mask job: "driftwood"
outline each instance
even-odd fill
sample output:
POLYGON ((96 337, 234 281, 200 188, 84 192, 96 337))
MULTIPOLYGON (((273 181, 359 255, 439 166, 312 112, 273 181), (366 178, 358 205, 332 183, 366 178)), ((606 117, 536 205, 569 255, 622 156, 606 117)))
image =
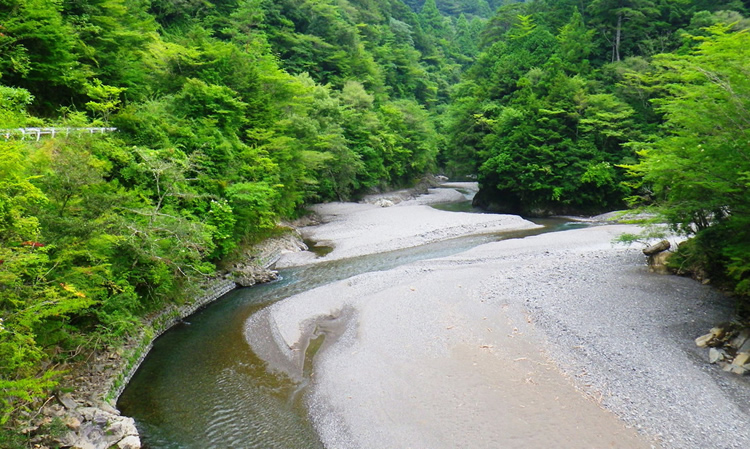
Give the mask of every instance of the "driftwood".
POLYGON ((663 240, 655 244, 649 246, 643 249, 643 253, 648 256, 652 256, 661 252, 668 250, 671 246, 669 240, 663 240))

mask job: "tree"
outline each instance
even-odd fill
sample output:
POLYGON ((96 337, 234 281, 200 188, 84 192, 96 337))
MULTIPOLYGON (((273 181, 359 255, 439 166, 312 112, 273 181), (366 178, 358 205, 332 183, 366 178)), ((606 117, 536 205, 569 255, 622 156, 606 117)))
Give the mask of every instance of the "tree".
POLYGON ((65 22, 61 12, 61 4, 53 0, 12 0, 4 2, 0 18, 0 75, 4 83, 26 89, 34 95, 38 102, 47 103, 46 110, 63 100, 78 93, 73 91, 76 84, 84 79, 86 75, 76 63, 75 46, 75 34, 70 26, 65 22))
POLYGON ((120 95, 127 89, 104 85, 100 80, 94 78, 93 83, 84 83, 87 95, 93 100, 86 103, 87 108, 100 116, 106 126, 109 122, 110 118, 115 111, 120 107, 121 102, 120 95))
POLYGON ((650 18, 655 16, 658 12, 654 0, 594 0, 590 3, 589 8, 605 39, 611 44, 611 62, 621 61, 623 43, 627 38, 633 46, 638 38, 645 37, 639 27, 643 26, 650 18))
POLYGON ((750 160, 746 142, 750 141, 750 84, 747 74, 750 69, 750 35, 744 32, 730 32, 728 25, 717 25, 710 28, 711 36, 698 38, 699 44, 692 53, 685 55, 666 54, 655 58, 656 73, 637 76, 639 80, 662 93, 660 98, 653 100, 664 119, 663 134, 645 142, 638 143, 640 163, 629 167, 632 173, 641 179, 642 187, 656 203, 660 212, 676 230, 697 236, 693 258, 712 261, 712 275, 733 280, 739 293, 750 293, 750 160))

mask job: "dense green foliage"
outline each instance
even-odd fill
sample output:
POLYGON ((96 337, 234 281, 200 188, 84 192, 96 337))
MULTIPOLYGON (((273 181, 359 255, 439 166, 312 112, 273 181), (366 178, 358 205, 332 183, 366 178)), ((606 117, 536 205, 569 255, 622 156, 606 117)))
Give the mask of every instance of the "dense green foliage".
POLYGON ((750 33, 733 31, 731 26, 716 25, 705 29, 707 36, 693 37, 697 44, 692 51, 681 54, 666 54, 655 57, 651 71, 634 75, 634 80, 647 92, 655 96, 653 103, 664 118, 663 130, 649 141, 638 143, 640 163, 630 168, 640 181, 648 196, 633 199, 658 204, 663 217, 677 230, 697 237, 680 251, 683 265, 699 267, 711 279, 734 284, 737 293, 750 296, 750 151, 747 146, 750 141, 750 79, 750 33))
POLYGON ((477 175, 482 189, 475 202, 495 210, 534 215, 557 213, 591 214, 635 204, 654 211, 675 230, 696 237, 680 249, 680 268, 697 270, 713 280, 731 285, 741 296, 750 294, 750 201, 748 185, 750 155, 746 152, 750 90, 748 79, 747 2, 729 1, 711 2, 680 0, 594 0, 588 1, 542 0, 524 3, 506 3, 500 7, 484 29, 477 61, 453 90, 452 101, 442 120, 450 140, 441 157, 450 175, 477 175))
POLYGON ((434 8, 415 12, 399 0, 220 0, 215 2, 115 0, 8 0, 0 9, 0 127, 109 125, 119 128, 115 135, 73 135, 32 142, 12 138, 0 141, 0 425, 55 384, 56 372, 44 368, 132 334, 142 316, 190 296, 201 281, 215 273, 217 265, 234 256, 237 248, 274 230, 280 217, 295 216, 307 202, 349 199, 373 190, 410 185, 435 168, 441 138, 434 120, 449 98, 448 87, 458 81, 462 69, 472 62, 483 20, 478 15, 447 17, 434 8))
MULTIPOLYGON (((500 7, 483 32, 481 53, 460 84, 455 87, 450 108, 444 119, 450 141, 443 156, 447 171, 453 175, 477 174, 483 187, 478 201, 485 206, 503 211, 537 215, 553 213, 592 213, 623 207, 625 198, 632 193, 624 183, 626 170, 620 166, 634 164, 637 156, 629 143, 653 134, 663 117, 630 82, 630 73, 651 69, 650 60, 655 54, 666 51, 685 52, 692 46, 684 33, 698 31, 706 24, 742 17, 739 12, 720 12, 700 11, 709 5, 680 0, 659 2, 642 0, 613 2, 598 0, 588 2, 540 0, 526 3, 510 3, 500 7)), ((741 4, 713 2, 712 9, 734 8, 744 12, 741 4)))
POLYGON ((499 210, 532 214, 600 212, 633 203, 657 208, 676 229, 698 236, 683 252, 687 259, 713 262, 711 277, 733 282, 740 294, 750 293, 750 169, 746 147, 749 102, 747 4, 736 0, 538 0, 531 2, 488 0, 151 0, 0 0, 0 127, 109 125, 119 128, 113 135, 74 135, 36 142, 0 139, 0 426, 55 385, 57 372, 46 368, 133 333, 142 316, 185 298, 243 245, 272 231, 280 218, 296 215, 307 202, 353 199, 367 192, 412 184, 426 173, 440 169, 452 176, 477 176, 482 187, 479 202, 499 210))

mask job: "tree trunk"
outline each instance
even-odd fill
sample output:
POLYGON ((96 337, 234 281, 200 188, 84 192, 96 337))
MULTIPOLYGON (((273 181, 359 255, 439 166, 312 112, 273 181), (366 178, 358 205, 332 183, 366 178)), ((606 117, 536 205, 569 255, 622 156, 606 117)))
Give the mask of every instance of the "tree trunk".
POLYGON ((650 256, 654 255, 667 250, 671 247, 669 240, 663 240, 647 247, 642 250, 645 255, 650 256))
POLYGON ((620 58, 621 29, 622 29, 622 20, 623 16, 621 11, 618 15, 615 40, 614 43, 614 58, 613 62, 617 61, 618 63, 621 59, 620 58))

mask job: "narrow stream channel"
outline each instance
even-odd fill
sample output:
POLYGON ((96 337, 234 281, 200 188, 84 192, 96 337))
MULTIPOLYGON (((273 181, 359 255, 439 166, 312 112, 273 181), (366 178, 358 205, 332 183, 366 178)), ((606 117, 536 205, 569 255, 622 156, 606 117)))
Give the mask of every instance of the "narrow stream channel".
POLYGON ((323 448, 307 416, 303 395, 295 394, 298 386, 290 380, 266 371, 264 363, 250 350, 243 333, 245 322, 253 313, 276 301, 313 288, 362 273, 385 270, 415 261, 452 255, 489 242, 585 226, 560 219, 534 220, 546 227, 535 230, 465 237, 403 250, 282 270, 282 281, 233 291, 192 316, 157 339, 152 350, 118 401, 118 408, 126 415, 135 418, 145 448, 157 449, 176 448, 285 448, 323 448))

